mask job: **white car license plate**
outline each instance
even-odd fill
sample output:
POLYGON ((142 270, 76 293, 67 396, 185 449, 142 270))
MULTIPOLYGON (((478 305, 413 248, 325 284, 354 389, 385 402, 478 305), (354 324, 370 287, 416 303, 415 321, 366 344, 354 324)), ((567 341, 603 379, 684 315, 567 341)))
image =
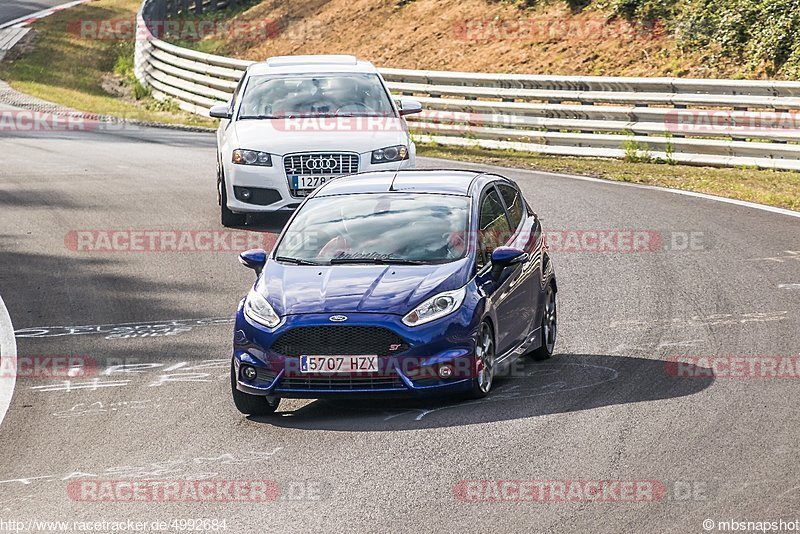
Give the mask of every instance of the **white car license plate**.
POLYGON ((364 372, 378 372, 378 355, 333 356, 322 356, 304 355, 300 357, 300 369, 302 373, 341 373, 364 372))
POLYGON ((322 185, 333 178, 332 176, 325 176, 313 175, 309 176, 301 175, 292 176, 291 184, 293 190, 312 190, 322 185))

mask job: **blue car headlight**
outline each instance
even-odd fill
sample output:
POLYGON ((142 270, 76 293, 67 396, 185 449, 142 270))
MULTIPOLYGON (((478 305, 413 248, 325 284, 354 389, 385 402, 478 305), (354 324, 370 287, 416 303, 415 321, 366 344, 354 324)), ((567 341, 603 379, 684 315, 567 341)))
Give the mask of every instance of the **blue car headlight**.
POLYGON ((269 303, 264 296, 254 289, 249 292, 245 301, 244 308, 244 312, 247 317, 252 320, 267 327, 272 328, 276 327, 280 322, 280 318, 269 303))
POLYGON ((410 312, 401 320, 406 326, 416 326, 430 322, 448 315, 458 309, 462 304, 466 295, 466 286, 459 289, 445 292, 436 295, 425 301, 410 312))

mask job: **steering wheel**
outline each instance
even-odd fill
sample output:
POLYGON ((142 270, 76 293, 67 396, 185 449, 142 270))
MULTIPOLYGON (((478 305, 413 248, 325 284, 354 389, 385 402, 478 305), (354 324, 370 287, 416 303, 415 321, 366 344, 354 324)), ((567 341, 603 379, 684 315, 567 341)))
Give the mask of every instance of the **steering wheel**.
POLYGON ((324 99, 314 103, 310 105, 311 111, 314 113, 330 113, 330 110, 335 108, 335 102, 331 100, 324 99))

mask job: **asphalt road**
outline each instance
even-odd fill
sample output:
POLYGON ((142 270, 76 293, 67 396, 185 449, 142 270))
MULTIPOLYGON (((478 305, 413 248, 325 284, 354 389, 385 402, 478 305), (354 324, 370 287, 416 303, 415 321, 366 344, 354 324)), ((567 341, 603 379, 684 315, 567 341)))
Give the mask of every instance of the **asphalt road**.
POLYGON ((0 3, 0 24, 52 7, 65 3, 70 0, 3 0, 0 3))
MULTIPOLYGON (((362 402, 284 401, 276 417, 249 420, 236 413, 229 396, 228 373, 232 312, 252 281, 252 273, 238 265, 235 251, 143 252, 79 251, 74 232, 115 230, 220 231, 214 188, 214 141, 211 135, 148 129, 84 132, 0 132, 0 293, 16 329, 19 358, 75 355, 97 363, 97 375, 72 378, 21 376, 0 432, 0 516, 1 520, 165 520, 187 518, 225 519, 228 533, 338 531, 431 532, 702 532, 701 521, 800 519, 800 476, 797 459, 798 378, 675 377, 667 361, 674 356, 797 356, 800 350, 800 246, 800 218, 663 192, 522 171, 510 171, 550 231, 646 230, 664 245, 640 252, 553 252, 559 279, 560 330, 556 356, 547 363, 527 363, 518 375, 499 382, 493 396, 479 402, 362 402), (68 492, 73 481, 142 479, 274 480, 282 490, 280 499, 269 503, 105 502, 77 500, 68 492), (462 480, 656 481, 667 493, 641 502, 461 502, 454 491, 462 480)), ((462 165, 422 159, 423 167, 462 165)), ((276 229, 256 222, 253 231, 268 233, 276 229)))

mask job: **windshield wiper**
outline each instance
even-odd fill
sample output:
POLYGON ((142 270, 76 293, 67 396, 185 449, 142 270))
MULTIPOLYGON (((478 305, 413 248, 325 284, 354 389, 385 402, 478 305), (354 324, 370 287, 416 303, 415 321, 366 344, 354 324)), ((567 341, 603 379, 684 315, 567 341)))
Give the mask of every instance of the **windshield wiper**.
POLYGON ((298 265, 303 265, 318 266, 321 264, 319 263, 308 260, 297 258, 282 256, 276 256, 274 259, 277 261, 291 263, 298 265))
POLYGON ((384 258, 334 258, 330 260, 331 265, 340 264, 364 264, 387 265, 391 264, 408 265, 426 265, 427 263, 422 261, 406 259, 384 258))
POLYGON ((240 116, 239 118, 240 120, 255 119, 273 119, 280 118, 274 115, 247 115, 245 116, 240 116))

